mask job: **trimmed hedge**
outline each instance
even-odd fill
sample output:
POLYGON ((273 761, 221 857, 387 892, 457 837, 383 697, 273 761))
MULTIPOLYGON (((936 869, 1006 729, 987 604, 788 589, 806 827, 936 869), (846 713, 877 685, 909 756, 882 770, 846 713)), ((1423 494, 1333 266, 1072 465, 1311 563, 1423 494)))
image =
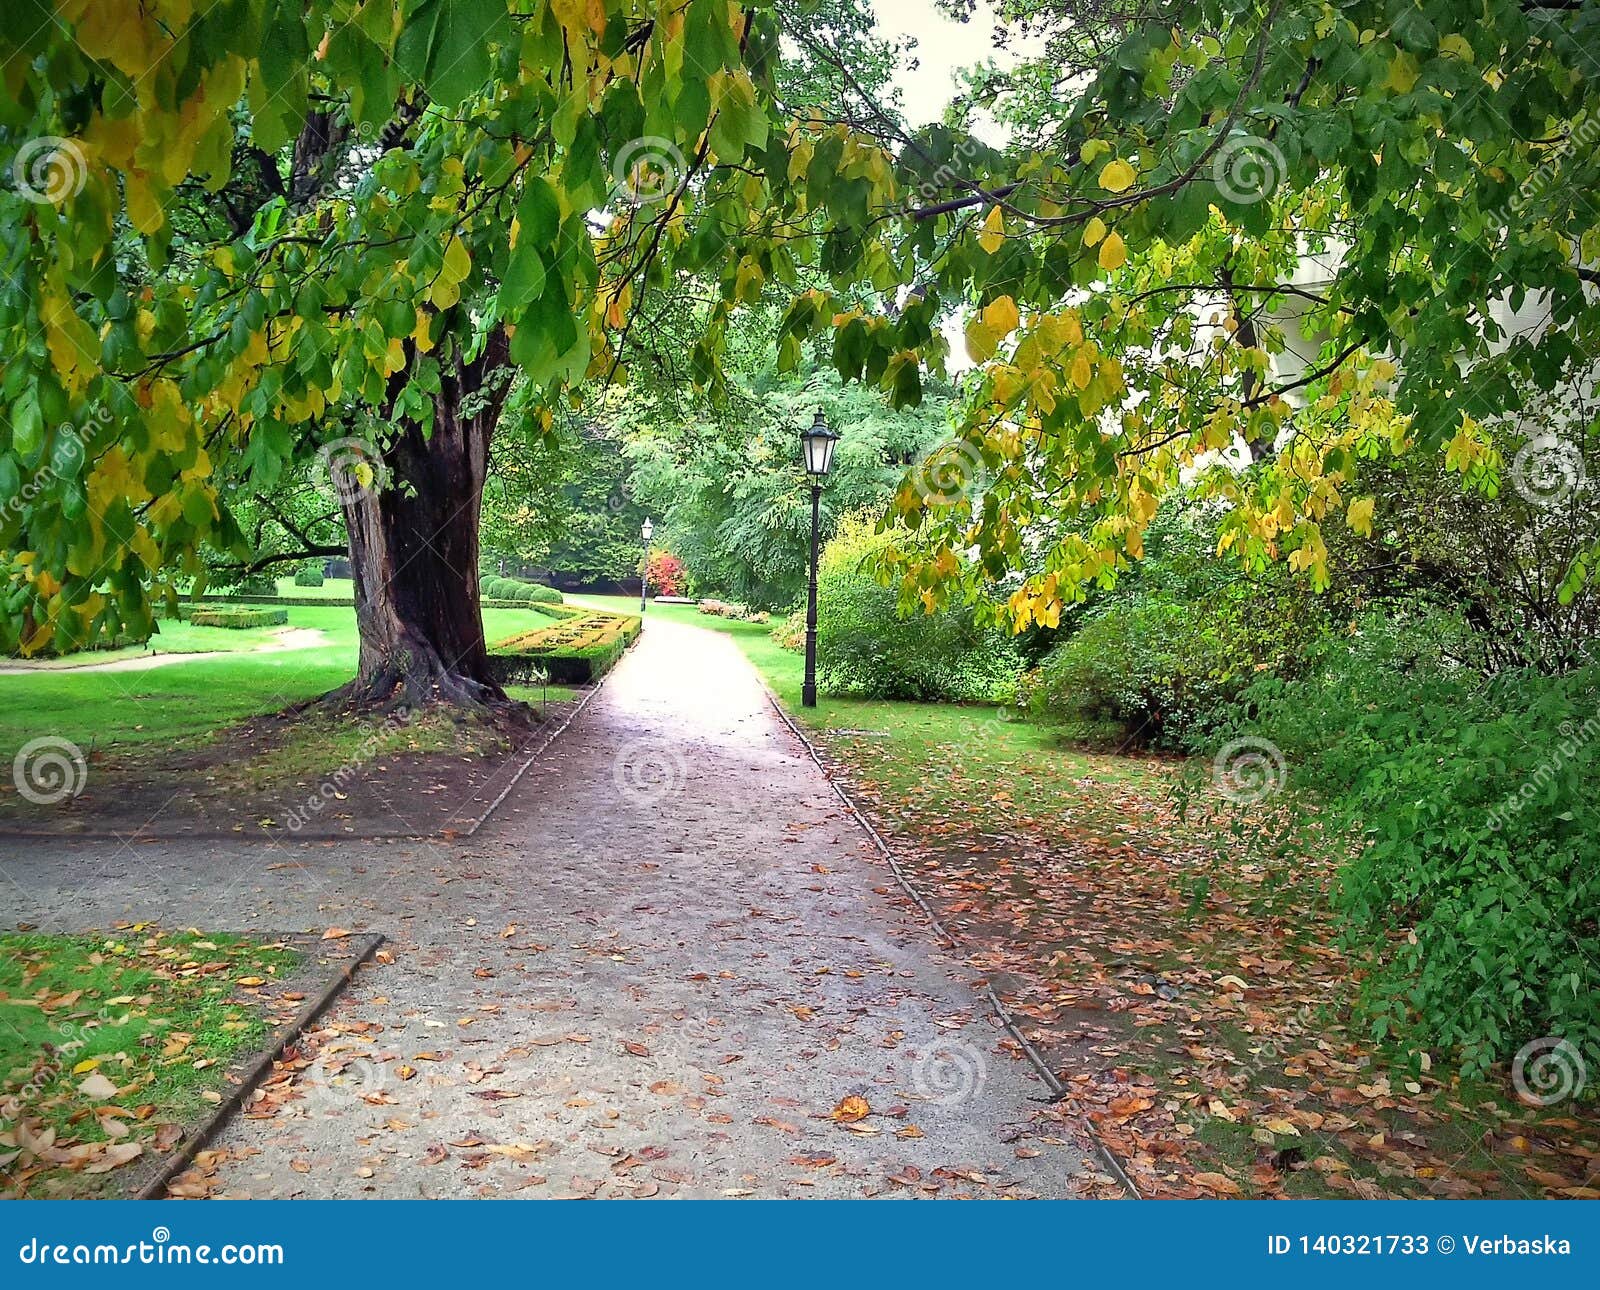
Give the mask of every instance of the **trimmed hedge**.
POLYGON ((188 620, 192 625, 232 629, 244 629, 284 625, 289 618, 285 609, 276 609, 233 607, 198 607, 190 613, 188 620))
POLYGON ((309 607, 354 607, 354 598, 330 597, 299 597, 274 595, 266 596, 226 593, 206 593, 201 604, 229 605, 300 606, 309 607))
POLYGON ((581 684, 596 680, 610 669, 639 635, 642 627, 640 618, 590 610, 582 610, 551 626, 515 635, 492 646, 489 667, 500 685, 524 683, 538 672, 554 683, 581 684))
POLYGON ((554 588, 526 580, 485 575, 479 579, 480 596, 485 604, 499 602, 514 605, 533 603, 561 603, 563 598, 554 588))
POLYGON ((539 615, 560 621, 580 616, 593 612, 581 606, 560 603, 534 602, 519 608, 526 608, 539 615))
MULTIPOLYGON (((246 605, 318 607, 354 607, 354 598, 328 597, 296 597, 280 596, 264 597, 233 595, 208 595, 200 604, 217 606, 246 605)), ((559 600, 553 601, 544 598, 528 599, 491 598, 483 597, 480 601, 481 608, 530 609, 549 617, 560 617, 587 612, 580 607, 566 605, 559 600)), ((187 610, 196 607, 192 602, 184 602, 180 609, 187 610)))
POLYGON ((294 585, 300 587, 321 587, 325 581, 322 569, 318 568, 301 568, 294 576, 294 585))

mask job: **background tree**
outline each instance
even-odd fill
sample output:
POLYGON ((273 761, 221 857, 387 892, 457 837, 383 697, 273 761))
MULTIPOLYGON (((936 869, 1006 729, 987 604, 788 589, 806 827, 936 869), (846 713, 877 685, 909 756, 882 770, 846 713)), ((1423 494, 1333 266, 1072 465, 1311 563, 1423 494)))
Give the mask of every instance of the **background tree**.
POLYGON ((682 558, 696 592, 733 599, 759 609, 789 609, 802 597, 808 568, 811 526, 810 486, 801 465, 798 435, 819 408, 842 436, 822 501, 822 533, 826 540, 844 515, 867 508, 881 514, 901 477, 948 436, 949 392, 928 398, 916 409, 897 411, 887 408, 878 392, 842 384, 834 373, 816 368, 785 376, 772 370, 770 360, 762 370, 733 377, 727 419, 658 420, 634 436, 634 495, 665 522, 662 539, 682 558))
MULTIPOLYGON (((1469 9, 1443 0, 1192 2, 1157 5, 1008 4, 1047 52, 985 82, 985 108, 1013 130, 1006 148, 987 147, 960 121, 911 134, 878 117, 869 127, 894 151, 900 203, 881 212, 897 228, 896 263, 937 311, 965 311, 967 353, 985 369, 965 409, 964 442, 993 483, 980 494, 934 503, 907 482, 895 509, 927 539, 901 556, 902 603, 980 589, 1003 597, 1016 624, 1058 620, 1062 607, 1139 556, 1143 531, 1163 499, 1191 474, 1228 510, 1221 544, 1251 567, 1282 559, 1318 587, 1328 582, 1326 525, 1366 532, 1374 500, 1360 486, 1361 462, 1416 450, 1440 459, 1464 486, 1495 496, 1530 437, 1531 394, 1579 388, 1591 377, 1597 339, 1595 150, 1585 145, 1600 105, 1588 53, 1600 16, 1594 3, 1491 0, 1469 9), (1507 317, 1527 304, 1535 316, 1526 327, 1507 317), (1322 270, 1311 283, 1296 278, 1308 262, 1322 270)), ((943 356, 922 309, 848 308, 826 293, 798 298, 785 324, 788 336, 829 335, 840 371, 895 389, 911 385, 906 352, 937 368, 943 356)))

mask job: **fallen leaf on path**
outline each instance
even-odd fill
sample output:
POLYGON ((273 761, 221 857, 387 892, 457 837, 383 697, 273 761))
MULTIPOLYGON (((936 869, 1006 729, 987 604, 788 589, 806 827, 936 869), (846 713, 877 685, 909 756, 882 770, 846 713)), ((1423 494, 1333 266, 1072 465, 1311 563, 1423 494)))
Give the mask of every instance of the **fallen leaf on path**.
POLYGON ((831 1118, 842 1124, 850 1124, 861 1120, 871 1114, 871 1107, 864 1097, 852 1094, 842 1099, 831 1112, 831 1118))

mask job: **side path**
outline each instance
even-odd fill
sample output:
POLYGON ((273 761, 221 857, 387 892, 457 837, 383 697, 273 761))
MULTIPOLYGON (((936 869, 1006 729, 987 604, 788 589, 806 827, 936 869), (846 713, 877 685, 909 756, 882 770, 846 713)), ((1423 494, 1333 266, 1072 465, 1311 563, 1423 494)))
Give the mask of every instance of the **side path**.
POLYGON ((227 1129, 206 1192, 250 1196, 650 1196, 1073 1195, 1094 1176, 1071 1121, 1043 1102, 1047 1093, 836 800, 825 778, 768 706, 756 674, 731 641, 713 632, 655 621, 591 706, 469 844, 307 845, 219 854, 175 843, 127 850, 93 888, 74 888, 83 863, 66 853, 7 863, 43 916, 89 926, 127 915, 215 927, 345 927, 389 934, 394 962, 367 970, 317 1031, 308 1068, 227 1129))

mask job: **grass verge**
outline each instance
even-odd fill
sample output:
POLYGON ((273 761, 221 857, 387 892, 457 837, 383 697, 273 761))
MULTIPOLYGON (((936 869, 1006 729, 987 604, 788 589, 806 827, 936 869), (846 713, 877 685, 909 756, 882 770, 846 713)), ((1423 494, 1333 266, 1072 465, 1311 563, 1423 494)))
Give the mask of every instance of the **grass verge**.
POLYGON ((117 1172, 137 1160, 172 1149, 184 1130, 221 1099, 222 1076, 232 1061, 263 1046, 274 1024, 261 989, 293 972, 302 956, 288 945, 192 931, 169 932, 137 924, 105 935, 50 935, 20 932, 0 935, 0 1182, 11 1196, 75 1197, 105 1195, 117 1190, 117 1172))

